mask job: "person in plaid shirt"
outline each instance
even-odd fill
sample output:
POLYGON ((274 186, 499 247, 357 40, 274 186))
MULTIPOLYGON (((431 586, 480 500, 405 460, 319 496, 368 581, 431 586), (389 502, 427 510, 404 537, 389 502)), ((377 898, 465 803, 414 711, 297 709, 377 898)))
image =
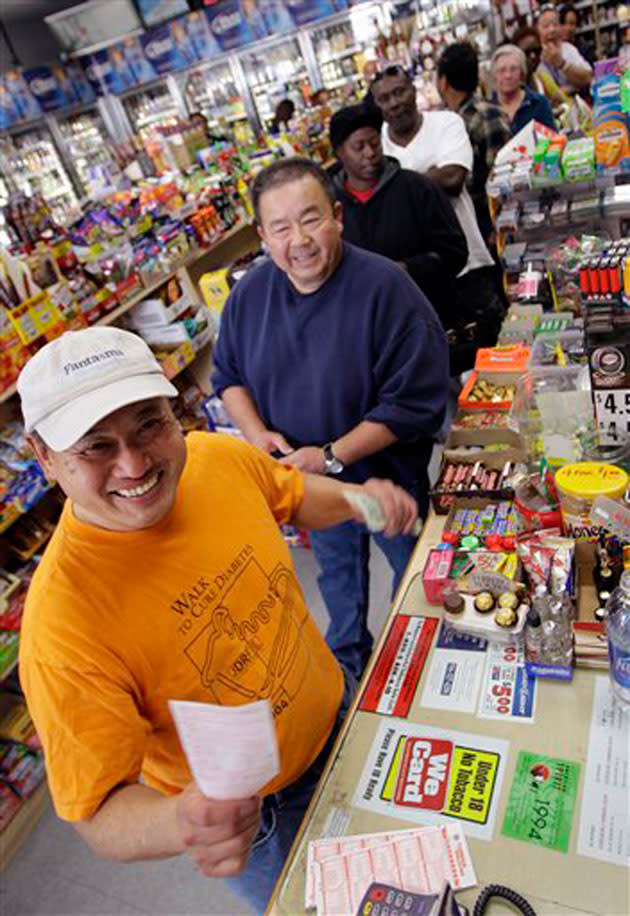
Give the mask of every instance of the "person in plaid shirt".
POLYGON ((473 167, 467 179, 467 186, 474 205, 478 223, 484 239, 488 243, 492 230, 485 187, 498 150, 513 136, 506 118, 497 105, 485 100, 476 92, 479 78, 477 53, 471 43, 463 42, 450 44, 442 52, 437 65, 437 88, 443 103, 449 109, 459 114, 463 118, 473 149, 473 167))

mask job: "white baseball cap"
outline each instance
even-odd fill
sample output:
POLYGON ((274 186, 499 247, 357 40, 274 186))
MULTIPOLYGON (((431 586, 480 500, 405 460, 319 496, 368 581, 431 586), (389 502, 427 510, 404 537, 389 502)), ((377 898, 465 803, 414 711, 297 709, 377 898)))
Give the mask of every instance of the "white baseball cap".
POLYGON ((67 333, 43 346, 21 370, 17 385, 27 432, 36 431, 53 451, 63 451, 75 443, 102 419, 123 406, 150 398, 178 396, 177 389, 168 381, 154 355, 144 341, 136 334, 114 327, 93 327, 67 333))

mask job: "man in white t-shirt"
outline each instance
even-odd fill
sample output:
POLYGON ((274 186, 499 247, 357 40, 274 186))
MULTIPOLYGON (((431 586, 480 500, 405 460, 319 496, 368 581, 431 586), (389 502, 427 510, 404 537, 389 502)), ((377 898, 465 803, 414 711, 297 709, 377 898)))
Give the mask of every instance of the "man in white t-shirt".
POLYGON ((466 186, 466 180, 473 167, 473 150, 464 121, 459 114, 451 111, 420 112, 417 107, 414 86, 409 76, 401 67, 393 66, 387 68, 375 78, 371 87, 374 100, 383 114, 382 141, 384 154, 398 159, 402 167, 426 175, 443 189, 449 197, 466 238, 469 253, 467 262, 457 279, 457 295, 465 325, 482 320, 483 327, 460 360, 456 360, 457 370, 462 371, 470 366, 457 364, 470 361, 477 346, 494 344, 504 309, 497 283, 495 264, 479 229, 473 204, 466 186))

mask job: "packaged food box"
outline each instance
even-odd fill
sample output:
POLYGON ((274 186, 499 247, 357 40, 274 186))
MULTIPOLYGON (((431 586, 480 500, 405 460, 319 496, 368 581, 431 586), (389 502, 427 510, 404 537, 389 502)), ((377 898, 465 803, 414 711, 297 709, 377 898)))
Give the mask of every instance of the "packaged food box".
POLYGON ((460 409, 471 410, 506 410, 511 407, 514 396, 516 384, 522 373, 497 371, 490 372, 474 370, 470 375, 458 399, 458 405, 460 409))
POLYGON ((522 372, 526 370, 530 354, 529 346, 519 343, 511 345, 496 346, 492 348, 482 348, 477 351, 475 363, 475 369, 481 372, 522 372))

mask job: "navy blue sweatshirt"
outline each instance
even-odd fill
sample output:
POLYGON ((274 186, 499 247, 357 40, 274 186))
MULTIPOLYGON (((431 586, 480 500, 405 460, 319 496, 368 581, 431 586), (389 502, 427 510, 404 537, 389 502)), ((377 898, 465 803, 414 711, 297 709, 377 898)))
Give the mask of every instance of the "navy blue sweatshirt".
POLYGON ((398 265, 387 259, 344 243, 343 259, 335 272, 316 292, 304 295, 295 289, 285 274, 269 260, 252 269, 232 290, 224 310, 214 360, 213 384, 219 396, 229 386, 244 386, 248 391, 266 428, 282 433, 294 449, 307 445, 321 446, 342 436, 365 419, 385 424, 400 440, 389 447, 347 467, 341 478, 360 483, 372 476, 388 478, 418 493, 421 511, 426 511, 426 470, 431 452, 431 439, 442 423, 449 381, 448 348, 438 317, 422 292, 398 265))

